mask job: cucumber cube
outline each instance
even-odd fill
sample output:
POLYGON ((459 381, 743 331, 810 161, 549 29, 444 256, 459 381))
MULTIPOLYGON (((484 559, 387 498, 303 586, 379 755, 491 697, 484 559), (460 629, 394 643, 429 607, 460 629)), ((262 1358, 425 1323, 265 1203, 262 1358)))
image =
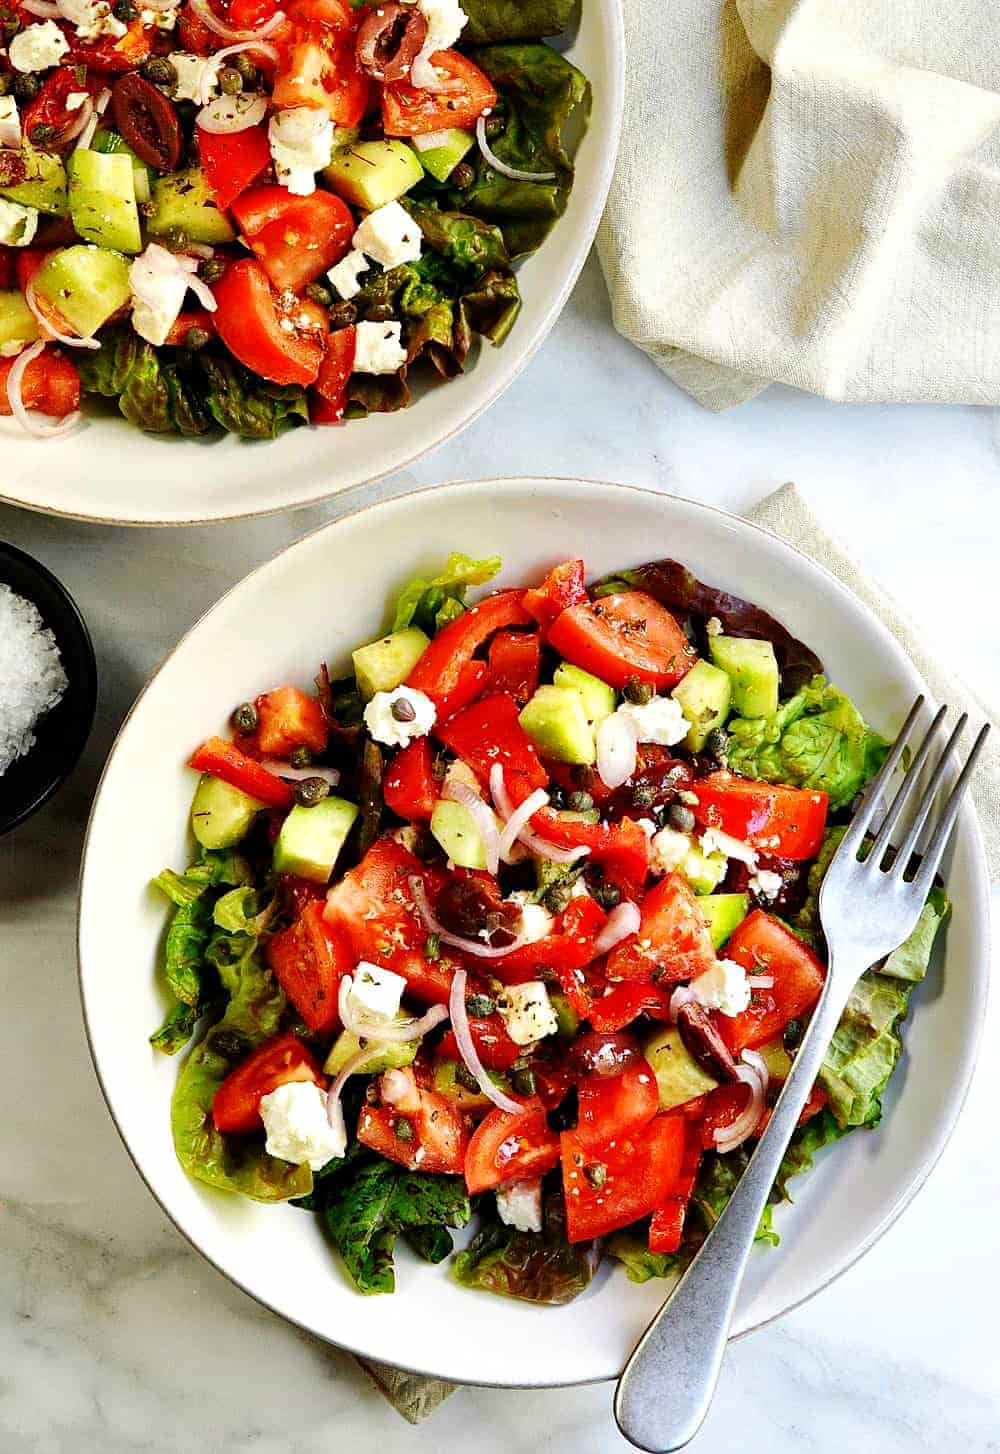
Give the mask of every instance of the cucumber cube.
POLYGON ((0 187, 0 196, 25 206, 30 206, 46 214, 64 217, 69 212, 66 170, 60 158, 54 154, 38 151, 26 144, 20 151, 26 165, 26 175, 23 181, 13 186, 0 187))
POLYGON ((714 730, 723 725, 729 713, 732 694, 732 681, 727 671, 702 660, 695 664, 671 694, 679 703, 690 726, 684 745, 691 751, 698 752, 702 750, 709 734, 714 730))
POLYGON ((520 725, 545 757, 572 764, 589 765, 596 760, 595 736, 581 695, 575 688, 552 685, 540 686, 520 714, 520 725))
POLYGON ((219 779, 207 774, 202 776, 194 795, 191 810, 191 825, 195 838, 206 849, 221 849, 234 846, 246 836, 256 816, 267 805, 219 779))
POLYGON ((561 662, 553 674, 553 683, 559 687, 574 689, 580 694, 588 720, 595 728, 606 718, 614 712, 616 707, 616 695, 614 689, 590 673, 567 662, 561 662))
POLYGON ((429 644, 429 638, 421 629, 412 626, 393 633, 355 650, 352 657, 358 688, 364 698, 369 699, 380 691, 391 691, 404 682, 429 644))
POLYGON ((331 795, 311 807, 296 805, 285 819, 274 846, 274 872, 296 875, 321 884, 328 883, 340 851, 359 812, 358 806, 331 795))
POLYGON ((366 211, 373 211, 401 197, 423 178, 423 168, 415 152, 404 141, 386 139, 358 142, 337 148, 322 174, 333 190, 351 204, 366 211))
POLYGON ((106 155, 89 149, 79 149, 70 156, 68 169, 70 210, 74 228, 80 236, 100 246, 132 255, 142 250, 142 243, 131 158, 120 153, 106 155))
POLYGON ((779 694, 779 671, 772 643, 767 641, 718 635, 709 638, 711 654, 715 663, 729 675, 732 681, 733 706, 736 712, 744 718, 770 717, 777 711, 779 694))
POLYGON ((670 1027, 650 1037, 643 1046, 643 1054, 654 1072, 659 1092, 661 1110, 669 1110, 714 1089, 719 1082, 700 1066, 683 1044, 678 1029, 670 1027))
POLYGON ((430 832, 449 859, 459 867, 483 870, 487 867, 485 846, 476 821, 469 809, 460 803, 440 798, 434 808, 430 823, 430 832))
POLYGON ((82 337, 91 336, 114 314, 127 304, 131 296, 128 279, 129 263, 120 253, 91 245, 76 245, 51 254, 33 278, 35 293, 53 308, 68 325, 82 337))
POLYGON ((711 893, 699 897, 698 902, 709 928, 714 948, 717 952, 725 943, 738 925, 747 916, 749 905, 748 895, 741 893, 711 893))

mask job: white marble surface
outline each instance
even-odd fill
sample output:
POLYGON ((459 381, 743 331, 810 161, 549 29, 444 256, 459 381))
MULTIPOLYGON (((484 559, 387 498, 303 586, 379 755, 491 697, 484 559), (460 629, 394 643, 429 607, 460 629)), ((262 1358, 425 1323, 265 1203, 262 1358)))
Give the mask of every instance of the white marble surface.
MULTIPOLYGON (((0 536, 42 557, 74 591, 94 634, 103 678, 98 720, 85 762, 53 804, 0 844, 0 957, 5 989, 0 1041, 4 1088, 0 1130, 0 1450, 8 1454, 118 1454, 122 1451, 280 1454, 455 1449, 484 1454, 589 1454, 626 1448, 611 1423, 609 1386, 524 1394, 463 1390, 417 1431, 410 1428, 371 1389, 353 1361, 286 1326, 231 1287, 191 1251, 150 1200, 118 1141, 92 1075, 79 1017, 73 944, 75 883, 83 825, 103 756, 135 692, 177 637, 223 589, 280 547, 337 512, 335 505, 270 520, 190 531, 117 531, 64 523, 0 507, 0 536)), ((612 332, 601 278, 592 262, 554 334, 505 398, 460 438, 388 487, 489 474, 576 474, 641 483, 741 511, 786 478, 796 480, 814 507, 986 694, 1000 695, 1000 637, 996 634, 999 438, 990 411, 939 407, 835 407, 779 389, 723 418, 703 413, 612 332)), ((722 1454, 746 1446, 777 1454, 838 1454, 852 1446, 877 1454, 1000 1450, 1000 1367, 996 1330, 1000 1253, 995 1068, 1000 1026, 993 1008, 979 1075, 955 1138, 930 1183, 884 1242, 836 1285, 784 1321, 733 1348, 715 1409, 694 1447, 702 1454, 722 1454)))

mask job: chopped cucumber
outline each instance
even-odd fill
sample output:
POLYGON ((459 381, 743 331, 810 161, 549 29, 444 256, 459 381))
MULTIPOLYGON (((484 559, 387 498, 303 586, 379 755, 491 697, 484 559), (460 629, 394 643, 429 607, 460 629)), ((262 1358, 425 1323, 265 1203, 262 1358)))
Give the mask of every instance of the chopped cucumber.
POLYGON ((117 132, 98 130, 91 143, 91 150, 103 153, 120 153, 128 156, 132 163, 135 194, 137 202, 142 203, 150 200, 151 190, 151 170, 134 152, 117 132))
POLYGON ((711 895, 725 876, 728 864, 726 855, 719 853, 705 854, 699 844, 693 843, 679 869, 680 873, 688 880, 697 895, 711 895))
POLYGON ((704 747, 709 734, 724 724, 729 713, 732 694, 732 681, 727 672, 701 659, 691 669, 671 694, 680 705, 690 726, 684 744, 692 752, 700 752, 704 747))
POLYGON ((267 805, 217 778, 207 774, 201 777, 192 802, 191 813, 192 830, 199 843, 207 849, 221 849, 234 846, 246 836, 256 816, 267 805))
POLYGON ((31 342, 38 338, 38 327, 34 317, 27 305, 21 292, 17 290, 0 291, 0 357, 4 354, 5 346, 31 342))
POLYGON ((435 804, 430 823, 430 831, 448 858, 457 866, 473 869, 485 869, 487 865, 485 846, 476 821, 469 809, 460 803, 442 799, 435 804))
MULTIPOLYGON (((420 1039, 410 1041, 389 1042, 362 1067, 363 1073, 368 1074, 395 1068, 403 1068, 412 1063, 420 1046, 420 1039)), ((327 1075, 336 1076, 348 1060, 361 1049, 359 1037, 344 1029, 338 1036, 330 1050, 323 1068, 327 1075)), ((403 1023, 412 1018, 403 1011, 395 1016, 395 1022, 403 1023)))
POLYGON ((582 697, 576 689, 552 685, 540 686, 520 714, 520 725, 545 757, 572 764, 589 765, 596 760, 594 731, 588 719, 582 697))
POLYGON ((758 718, 771 716, 777 711, 779 695, 779 670, 772 643, 767 641, 718 635, 709 638, 711 654, 716 664, 732 678, 733 707, 740 716, 747 718, 758 718))
POLYGON ((412 137, 412 144, 418 153, 424 169, 439 182, 446 182, 454 169, 463 159, 475 143, 475 134, 458 128, 451 128, 446 130, 412 137))
POLYGON ((777 1038, 758 1048, 758 1052, 764 1061, 771 1081, 784 1081, 788 1076, 792 1063, 791 1057, 785 1049, 782 1037, 777 1038))
MULTIPOLYGON (((452 1059, 440 1058, 435 1060, 433 1067, 433 1089, 451 1100, 463 1111, 483 1110, 491 1107, 492 1103, 486 1095, 477 1090, 473 1091, 458 1079, 459 1063, 452 1059)), ((510 1089, 510 1080, 505 1074, 494 1071, 486 1071, 490 1078, 496 1086, 509 1093, 510 1089)))
POLYGON ((549 999, 556 1016, 558 1024, 557 1034, 560 1039, 572 1040, 579 1029, 580 1019, 579 1015, 565 995, 562 992, 549 987, 549 999))
POLYGON ((749 905, 748 895, 741 893, 710 893, 699 897, 699 906, 707 922, 715 951, 720 950, 741 921, 747 916, 749 905))
POLYGON ((429 638, 421 629, 411 626, 363 646, 353 652, 352 658, 359 691, 367 700, 380 691, 391 691, 404 682, 429 644, 429 638))
POLYGON ((27 169, 25 180, 10 187, 0 187, 0 197, 34 208, 43 213, 63 217, 69 212, 66 171, 60 158, 56 155, 36 150, 25 144, 21 150, 27 169))
POLYGON ((338 797, 330 796, 310 807, 295 805, 284 821, 274 846, 274 872, 296 875, 321 884, 328 882, 342 847, 359 812, 356 805, 338 797))
POLYGON ((33 278, 35 293, 55 309, 64 321, 82 337, 90 336, 130 301, 129 262, 119 252, 81 243, 51 254, 33 278))
POLYGON ((234 240, 236 235, 224 212, 217 207, 200 166, 192 166, 157 179, 152 185, 151 200, 154 210, 147 222, 147 230, 154 238, 170 235, 196 242, 214 245, 234 240))
POLYGON ((592 674, 567 662, 561 662, 554 672, 553 681, 556 686, 574 689, 580 694, 588 720, 596 728, 603 720, 614 712, 616 707, 616 695, 614 689, 592 674))
POLYGON ((70 156, 68 169, 70 211, 74 227, 80 236, 100 246, 131 254, 141 251, 142 243, 131 159, 123 154, 105 154, 87 149, 79 149, 70 156))
POLYGON ((643 1053, 654 1073, 659 1092, 661 1110, 669 1110, 715 1089, 719 1082, 700 1066, 684 1045, 679 1032, 676 1027, 669 1027, 652 1035, 643 1045, 643 1053))
POLYGON ((373 211, 401 197, 423 178, 423 168, 415 152, 405 142, 387 139, 357 142, 336 148, 329 164, 323 170, 322 174, 333 190, 350 203, 366 211, 373 211))

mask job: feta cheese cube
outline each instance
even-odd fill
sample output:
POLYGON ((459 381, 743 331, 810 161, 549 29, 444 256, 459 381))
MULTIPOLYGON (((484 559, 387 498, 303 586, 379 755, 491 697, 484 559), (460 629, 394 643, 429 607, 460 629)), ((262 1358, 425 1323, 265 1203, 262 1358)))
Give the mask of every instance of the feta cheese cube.
POLYGON ((0 147, 15 149, 21 145, 21 129, 17 102, 13 96, 2 95, 0 99, 0 147))
POLYGON ((129 283, 133 298, 132 322, 137 334, 157 346, 162 345, 182 309, 190 280, 197 267, 197 260, 177 254, 172 254, 157 244, 150 243, 142 255, 132 261, 129 272, 129 283))
MULTIPOLYGON (((403 746, 415 738, 428 734, 436 719, 436 710, 432 701, 424 693, 403 685, 390 692, 377 692, 366 706, 364 712, 364 722, 373 740, 388 746, 403 746)), ((366 325, 362 324, 357 326, 359 332, 366 325)))
POLYGON ((707 855, 719 853, 744 863, 752 870, 757 867, 757 852, 752 846, 713 827, 704 829, 700 840, 703 851, 707 855))
POLYGON ((542 1228, 542 1184, 540 1176, 509 1183, 497 1187, 495 1195, 498 1215, 503 1223, 523 1232, 540 1232, 542 1228))
POLYGON ((307 196, 315 192, 315 173, 329 163, 332 154, 334 130, 333 122, 324 112, 312 107, 298 107, 279 111, 271 117, 268 133, 270 148, 278 182, 294 195, 307 196))
POLYGON ((361 251, 353 249, 339 262, 329 269, 326 276, 341 299, 347 300, 355 296, 360 290, 360 276, 369 268, 369 261, 361 251))
POLYGON ((781 874, 767 870, 760 869, 749 879, 749 888, 760 898, 771 900, 776 899, 783 886, 783 879, 781 874))
POLYGON ((691 981, 689 987, 703 1006, 708 1009, 714 1009, 729 1017, 735 1016, 746 1010, 750 1003, 751 993, 745 970, 740 964, 727 959, 723 959, 691 981))
POLYGON ((345 1155, 346 1139, 342 1127, 339 1131, 330 1125, 327 1113, 325 1093, 313 1081, 285 1083, 261 1099, 260 1112, 267 1135, 266 1150, 271 1155, 296 1165, 308 1164, 317 1172, 332 1159, 345 1155))
POLYGON ((109 0, 60 0, 60 11, 64 19, 75 26, 77 35, 81 40, 91 41, 103 36, 118 40, 127 33, 127 25, 114 16, 109 0))
POLYGON ((682 742, 690 727, 679 702, 671 697, 657 697, 644 704, 624 703, 617 710, 617 715, 628 719, 635 724, 638 742, 670 746, 682 742))
POLYGON ((384 267, 391 268, 419 258, 421 254, 422 236, 420 228, 398 201, 393 201, 368 214, 354 234, 353 246, 384 267))
POLYGON ((502 998, 498 1000, 498 1008, 510 1038, 518 1045, 523 1046, 558 1032, 558 1021, 545 984, 539 980, 506 987, 502 998))
POLYGON ((362 960, 357 966, 351 979, 348 1001, 351 1010, 361 1017, 388 1022, 393 1019, 399 1010, 402 996, 407 982, 401 975, 362 960))
POLYGON ((39 214, 37 209, 0 198, 0 244, 16 247, 24 247, 29 245, 33 239, 39 222, 39 214))
POLYGON ((57 65, 69 49, 69 42, 54 21, 48 20, 42 23, 31 24, 17 34, 10 43, 8 54, 11 64, 15 70, 24 73, 45 70, 57 65))
POLYGON ((169 58, 177 73, 177 84, 173 94, 176 101, 187 101, 202 104, 201 86, 204 79, 207 88, 207 99, 219 95, 218 80, 219 64, 214 57, 204 58, 194 54, 182 52, 173 52, 169 58))
POLYGON ((650 843, 650 868, 654 874, 665 874, 677 870, 685 860, 691 848, 691 840, 687 835, 669 827, 665 827, 655 834, 650 843))
POLYGON ((362 321, 356 325, 355 357, 354 367, 357 372, 379 375, 395 373, 406 361, 406 350, 401 341, 401 323, 397 321, 377 322, 362 321))
POLYGON ((521 911, 521 918, 518 935, 527 943, 537 942, 548 936, 552 931, 554 919, 542 905, 530 902, 528 892, 518 891, 510 895, 510 901, 518 904, 521 911))
POLYGON ((417 6, 427 22, 427 32, 421 49, 412 66, 413 84, 419 87, 427 84, 430 59, 436 52, 453 47, 468 21, 468 17, 457 0, 417 0, 417 6))
POLYGON ((67 94, 65 102, 65 108, 68 112, 72 112, 81 109, 85 102, 89 100, 89 93, 85 91, 81 92, 71 92, 67 94))

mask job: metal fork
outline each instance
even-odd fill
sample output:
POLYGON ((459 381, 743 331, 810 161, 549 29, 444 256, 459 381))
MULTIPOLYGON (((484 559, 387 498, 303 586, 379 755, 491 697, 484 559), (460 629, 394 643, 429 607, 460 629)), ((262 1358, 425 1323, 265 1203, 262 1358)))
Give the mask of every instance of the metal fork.
POLYGON ((930 756, 948 709, 942 706, 924 736, 863 861, 858 856, 925 702, 917 698, 881 772, 870 786, 825 874, 819 900, 820 918, 829 952, 825 987, 768 1124, 722 1216, 634 1350, 617 1386, 614 1411, 621 1432, 638 1448, 660 1454, 681 1449, 693 1438, 706 1416, 719 1377, 732 1317, 755 1233, 783 1157, 853 987, 861 974, 905 941, 915 927, 953 829, 963 797, 990 728, 984 724, 953 788, 941 807, 933 831, 911 875, 908 871, 922 830, 947 775, 952 753, 968 719, 963 712, 940 756, 925 790, 918 794, 918 779, 930 756), (914 815, 896 853, 889 852, 891 836, 908 806, 914 815))

